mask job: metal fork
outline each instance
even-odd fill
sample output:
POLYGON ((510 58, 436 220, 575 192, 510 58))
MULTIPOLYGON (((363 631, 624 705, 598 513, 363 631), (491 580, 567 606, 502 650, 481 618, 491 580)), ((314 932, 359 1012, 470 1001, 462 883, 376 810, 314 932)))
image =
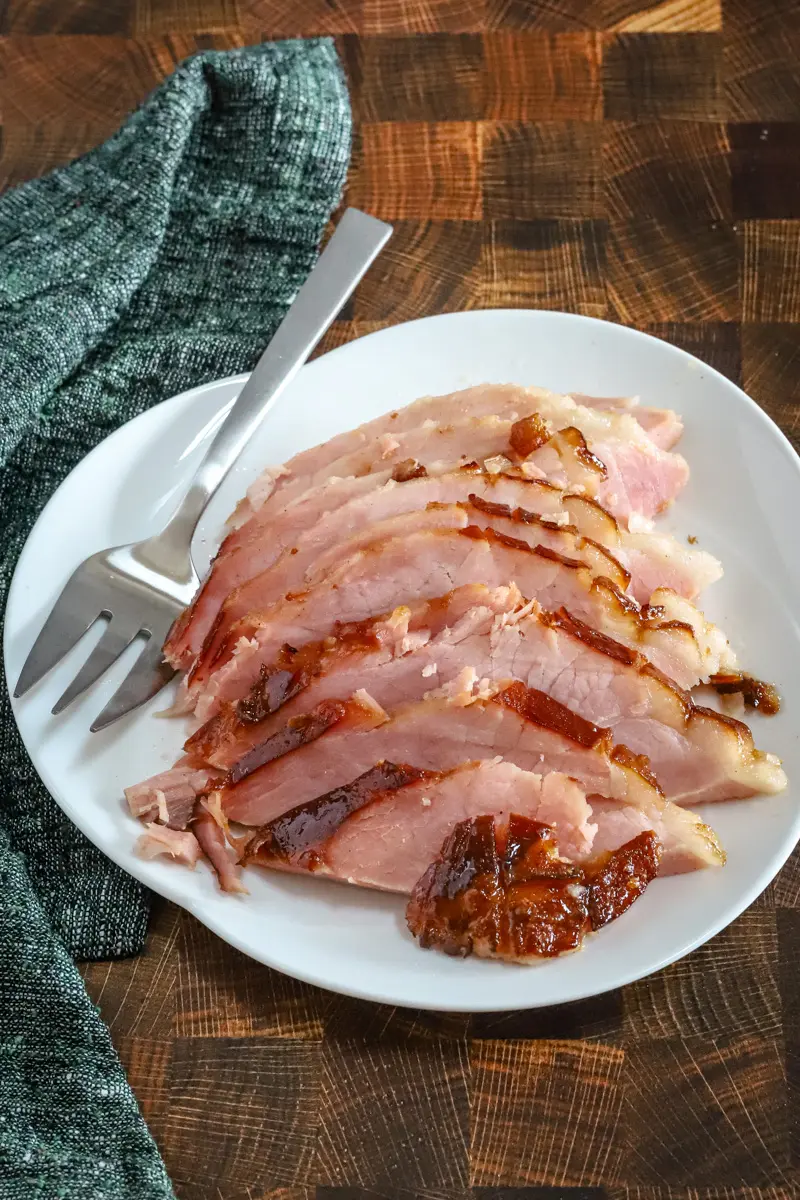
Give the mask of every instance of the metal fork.
POLYGON ((31 649, 13 694, 20 698, 49 672, 101 616, 109 620, 102 637, 51 711, 56 715, 101 677, 135 639, 145 637, 147 643, 127 677, 91 725, 91 732, 99 731, 156 695, 177 673, 163 660, 162 647, 172 623, 193 597, 200 583, 190 555, 191 539, 202 512, 257 427, 313 349, 391 235, 392 227, 355 209, 348 209, 214 438, 179 507, 163 531, 143 541, 100 551, 87 558, 70 577, 31 649))

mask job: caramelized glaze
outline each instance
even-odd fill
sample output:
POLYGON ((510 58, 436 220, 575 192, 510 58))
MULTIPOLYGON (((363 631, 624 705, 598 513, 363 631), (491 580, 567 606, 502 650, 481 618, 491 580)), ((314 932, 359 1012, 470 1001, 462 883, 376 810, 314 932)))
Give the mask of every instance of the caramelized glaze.
POLYGON ((256 830, 247 841, 244 852, 244 861, 270 865, 277 861, 300 869, 315 870, 320 866, 325 845, 349 816, 392 791, 425 780, 435 781, 439 775, 410 766, 383 761, 348 784, 298 806, 256 830))
POLYGON ((599 748, 610 751, 613 745, 611 731, 597 726, 580 716, 545 693, 528 687, 520 681, 515 681, 492 698, 492 702, 500 704, 514 711, 523 719, 567 738, 588 749, 599 748))
POLYGON ((225 780, 225 786, 233 787, 264 765, 315 740, 332 727, 340 723, 349 715, 353 702, 334 700, 325 700, 309 713, 290 719, 283 728, 246 753, 230 770, 225 780))
POLYGON ((415 479, 427 476, 427 471, 426 467, 415 459, 409 458, 397 463, 392 472, 391 478, 396 482, 406 482, 415 479))
POLYGON ((657 874, 662 850, 659 840, 652 831, 645 831, 618 849, 610 853, 591 867, 588 907, 590 925, 593 930, 598 930, 625 912, 639 897, 657 874))
POLYGON ((776 715, 780 711, 781 705, 780 695, 774 685, 756 679, 750 676, 742 674, 729 673, 710 676, 710 683, 720 695, 741 694, 746 707, 754 709, 768 716, 776 715))
POLYGON ((510 429, 509 444, 512 451, 522 459, 526 459, 550 440, 552 433, 551 429, 547 422, 537 411, 530 415, 515 422, 510 429))
POLYGON ((568 427, 559 431, 554 440, 560 439, 572 448, 581 464, 605 478, 607 477, 607 469, 605 465, 589 448, 582 433, 576 427, 568 427))
POLYGON ((580 948, 587 931, 601 928, 628 909, 657 874, 662 848, 653 832, 647 831, 583 870, 560 858, 552 827, 512 814, 505 828, 499 827, 495 817, 487 815, 460 822, 445 841, 439 856, 416 884, 406 910, 407 925, 423 948, 434 948, 448 954, 462 957, 471 954, 520 962, 533 957, 551 957, 580 948))

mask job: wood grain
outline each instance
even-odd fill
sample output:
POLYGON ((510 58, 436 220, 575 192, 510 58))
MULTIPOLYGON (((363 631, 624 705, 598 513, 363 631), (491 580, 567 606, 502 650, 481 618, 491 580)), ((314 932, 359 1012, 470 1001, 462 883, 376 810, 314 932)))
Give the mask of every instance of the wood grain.
POLYGON ((606 229, 604 222, 575 220, 523 221, 492 221, 486 231, 482 260, 483 272, 482 305, 488 307, 531 307, 568 311, 590 316, 604 316, 606 312, 606 291, 604 286, 606 229))
POLYGON ((360 143, 348 190, 348 197, 352 203, 388 220, 416 218, 421 219, 479 220, 482 213, 481 175, 481 130, 472 122, 409 122, 399 123, 365 124, 361 129, 360 143))
POLYGON ((743 316, 745 321, 766 322, 800 322, 800 224, 792 221, 748 221, 743 223, 743 316))
POLYGON ((544 121, 535 123, 493 123, 485 125, 483 133, 483 211, 487 219, 590 218, 603 214, 601 161, 602 129, 597 122, 559 121, 544 121))
POLYGON ((731 118, 738 121, 796 121, 800 112, 800 72, 796 69, 800 52, 800 9, 794 0, 771 0, 767 3, 754 4, 747 0, 726 0, 724 31, 724 73, 727 104, 731 118))
POLYGON ((781 1185, 790 1182, 789 1131, 783 1045, 781 1039, 748 1035, 742 1037, 662 1039, 630 1045, 626 1051, 624 1082, 625 1106, 624 1122, 629 1146, 626 1180, 669 1188, 692 1187, 781 1185))
POLYGON ((619 34, 605 45, 603 64, 605 114, 609 119, 640 120, 656 118, 718 120, 724 117, 722 77, 723 45, 718 34, 619 34))
POLYGON ((643 213, 662 221, 718 222, 732 219, 731 178, 729 160, 730 147, 728 129, 722 123, 687 121, 625 122, 606 122, 604 127, 603 166, 607 216, 616 222, 633 221, 643 213))
POLYGON ((688 217, 682 221, 665 222, 650 218, 640 218, 609 224, 606 279, 610 312, 624 323, 643 324, 674 321, 691 322, 739 320, 741 313, 736 235, 730 225, 718 222, 696 222, 688 217))
POLYGON ((478 1186, 491 1184, 575 1186, 611 1184, 619 1179, 623 1144, 617 1135, 623 1100, 620 1084, 626 1054, 618 1048, 579 1041, 479 1041, 472 1043, 472 1182, 478 1186))
POLYGON ((601 74, 602 42, 597 33, 492 33, 484 37, 487 87, 485 116, 490 119, 510 121, 601 120, 603 107, 601 74))
MULTIPOLYGON (((398 321, 484 306, 558 309, 630 323, 687 350, 745 387, 800 447, 800 5, 790 0, 356 0, 0 0, 0 187, 39 175, 100 142, 182 58, 200 49, 236 47, 265 38, 334 35, 350 82, 357 134, 346 199, 394 222, 395 236, 323 341, 320 352, 398 321)), ((752 908, 706 946, 661 973, 620 991, 558 1008, 468 1016, 405 1011, 329 995, 249 961, 170 904, 156 902, 146 951, 135 960, 82 965, 85 982, 107 1023, 182 1200, 795 1200, 800 1179, 800 975, 800 856, 798 851, 752 908)))

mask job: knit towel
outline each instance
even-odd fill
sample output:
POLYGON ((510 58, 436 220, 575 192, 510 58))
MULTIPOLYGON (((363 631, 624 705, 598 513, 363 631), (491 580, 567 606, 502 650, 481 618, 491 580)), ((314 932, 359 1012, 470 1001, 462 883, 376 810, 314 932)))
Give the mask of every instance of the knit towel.
MULTIPOLYGON (((31 524, 56 486, 84 455, 118 425, 174 393, 252 367, 314 262, 322 232, 341 195, 349 157, 351 124, 347 95, 333 46, 323 39, 204 53, 187 60, 106 144, 67 167, 0 197, 0 507, 4 524, 0 564, 0 596, 3 606, 13 568, 31 524)), ((105 959, 138 952, 144 940, 148 905, 146 891, 91 846, 48 797, 22 747, 4 694, 0 724, 0 1196, 135 1200, 173 1195, 104 1029, 68 956, 105 959)))

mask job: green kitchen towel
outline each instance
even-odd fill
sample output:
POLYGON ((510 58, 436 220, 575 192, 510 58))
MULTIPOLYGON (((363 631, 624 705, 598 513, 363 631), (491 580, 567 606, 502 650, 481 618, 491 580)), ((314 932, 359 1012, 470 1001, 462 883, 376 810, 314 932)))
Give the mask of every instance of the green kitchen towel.
MULTIPOLYGON (((13 569, 28 530, 55 487, 87 452, 118 425, 177 391, 252 367, 312 265, 327 221, 339 201, 349 158, 351 124, 347 93, 332 43, 319 40, 204 53, 186 61, 107 143, 71 165, 0 197, 0 508, 4 525, 0 577, 3 605, 13 569)), ((19 741, 5 694, 0 719, 0 1197, 128 1198, 172 1195, 105 1032, 68 957, 107 958, 136 953, 144 941, 148 905, 146 891, 102 856, 63 816, 36 776, 19 741)))

